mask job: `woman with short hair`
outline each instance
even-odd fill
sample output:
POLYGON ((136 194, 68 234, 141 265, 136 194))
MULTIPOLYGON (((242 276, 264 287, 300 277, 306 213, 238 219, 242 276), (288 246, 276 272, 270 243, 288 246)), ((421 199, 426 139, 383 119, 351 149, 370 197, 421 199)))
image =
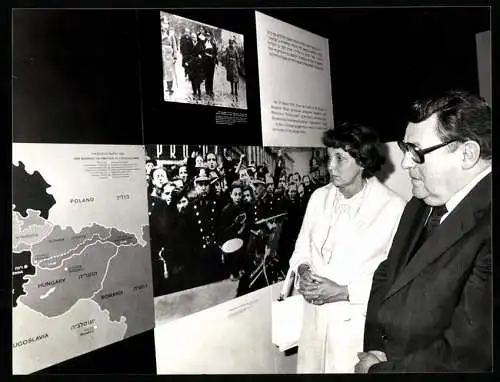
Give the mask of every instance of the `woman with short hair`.
POLYGON ((314 191, 310 198, 289 266, 296 272, 296 284, 305 301, 302 333, 299 342, 298 373, 353 373, 357 358, 357 352, 363 351, 363 339, 366 310, 374 271, 387 256, 396 229, 405 204, 404 200, 376 179, 374 175, 385 161, 377 150, 378 138, 374 131, 360 124, 345 123, 332 130, 325 131, 323 138, 329 157, 330 183, 314 191))

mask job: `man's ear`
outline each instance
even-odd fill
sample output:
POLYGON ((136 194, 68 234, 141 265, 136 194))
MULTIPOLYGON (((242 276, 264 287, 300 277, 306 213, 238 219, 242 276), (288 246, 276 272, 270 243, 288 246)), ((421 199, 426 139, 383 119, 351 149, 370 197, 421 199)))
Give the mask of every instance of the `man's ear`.
POLYGON ((479 160, 481 152, 480 145, 475 141, 469 140, 464 143, 462 149, 462 167, 465 169, 469 169, 475 166, 479 160))

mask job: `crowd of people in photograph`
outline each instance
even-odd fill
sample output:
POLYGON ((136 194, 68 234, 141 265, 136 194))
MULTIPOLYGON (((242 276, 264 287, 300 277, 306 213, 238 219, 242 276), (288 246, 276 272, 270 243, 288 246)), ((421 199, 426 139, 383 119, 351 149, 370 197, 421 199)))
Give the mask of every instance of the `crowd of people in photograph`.
POLYGON ((202 101, 201 85, 204 81, 205 96, 202 98, 209 104, 214 104, 214 76, 216 67, 220 64, 226 69, 226 79, 230 84, 232 101, 237 103, 239 78, 243 59, 242 54, 242 47, 238 46, 237 38, 233 35, 227 40, 227 46, 216 38, 214 29, 207 27, 201 26, 195 31, 186 26, 178 36, 175 30, 169 23, 166 16, 163 16, 161 23, 165 92, 171 96, 174 92, 174 79, 178 84, 178 80, 175 67, 178 58, 180 58, 185 78, 180 80, 189 80, 192 88, 192 97, 188 100, 197 103, 202 101))
POLYGON ((193 150, 187 158, 175 165, 163 165, 161 160, 147 159, 146 172, 148 188, 151 241, 153 261, 155 295, 162 295, 227 279, 239 281, 237 295, 242 295, 270 284, 284 278, 309 198, 315 189, 324 185, 320 178, 318 158, 311 158, 309 174, 287 173, 284 164, 283 152, 279 151, 273 172, 266 163, 257 164, 253 161, 248 161, 245 154, 235 157, 231 150, 225 148, 216 152, 209 152, 204 155, 199 151, 193 150))

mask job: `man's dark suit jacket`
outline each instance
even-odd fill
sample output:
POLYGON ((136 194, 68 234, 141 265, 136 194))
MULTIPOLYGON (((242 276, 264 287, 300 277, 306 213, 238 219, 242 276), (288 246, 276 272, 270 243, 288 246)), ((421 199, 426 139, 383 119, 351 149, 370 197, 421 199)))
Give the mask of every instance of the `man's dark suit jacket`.
POLYGON ((452 371, 492 371, 492 268, 491 227, 491 173, 478 183, 447 217, 408 262, 431 208, 416 198, 409 201, 404 211, 387 260, 381 263, 375 272, 367 312, 364 342, 364 350, 383 350, 389 360, 372 366, 368 372, 429 372, 452 371))

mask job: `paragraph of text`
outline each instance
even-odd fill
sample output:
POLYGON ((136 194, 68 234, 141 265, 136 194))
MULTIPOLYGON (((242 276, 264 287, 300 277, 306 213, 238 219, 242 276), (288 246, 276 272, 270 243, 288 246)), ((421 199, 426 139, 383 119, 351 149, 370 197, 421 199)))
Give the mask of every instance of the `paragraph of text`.
POLYGON ((218 111, 215 116, 216 120, 216 124, 231 125, 239 124, 248 122, 247 121, 247 114, 245 113, 231 112, 222 111, 218 111))
POLYGON ((312 130, 310 129, 323 130, 327 128, 327 110, 324 108, 312 105, 299 104, 291 102, 286 102, 279 100, 275 100, 271 106, 271 115, 275 124, 274 131, 283 131, 300 134, 312 130))
POLYGON ((316 47, 280 34, 267 30, 268 46, 269 55, 280 58, 284 60, 290 61, 316 69, 323 70, 323 60, 322 51, 316 47))

